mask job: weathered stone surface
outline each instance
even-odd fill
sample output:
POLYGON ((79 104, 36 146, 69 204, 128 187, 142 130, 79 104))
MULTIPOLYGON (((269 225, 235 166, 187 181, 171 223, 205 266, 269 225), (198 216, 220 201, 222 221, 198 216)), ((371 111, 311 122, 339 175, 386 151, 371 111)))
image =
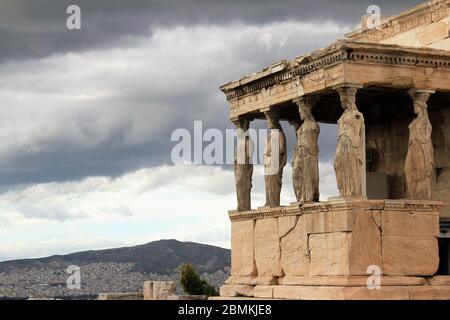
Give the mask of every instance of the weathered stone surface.
POLYGON ((153 289, 154 291, 154 297, 158 300, 166 300, 169 295, 173 295, 176 294, 176 283, 171 281, 162 281, 158 282, 155 282, 153 289))
MULTIPOLYGON (((278 279, 278 284, 285 286, 336 286, 347 287, 360 286, 367 287, 368 276, 294 276, 296 277, 286 276, 278 279)), ((383 276, 381 279, 381 286, 415 286, 426 285, 427 283, 426 279, 421 277, 390 276, 383 276)))
POLYGON ((171 281, 145 281, 143 287, 143 296, 144 300, 167 300, 167 297, 171 295, 175 295, 176 289, 176 283, 171 281))
POLYGON ((236 285, 223 285, 222 287, 221 285, 219 292, 220 290, 220 296, 223 297, 236 297, 238 296, 238 292, 235 290, 235 286, 238 286, 236 285))
POLYGON ((439 265, 438 244, 437 239, 433 237, 405 236, 382 236, 383 256, 383 274, 388 275, 399 275, 420 276, 435 275, 439 265))
POLYGON ((407 46, 424 47, 430 44, 448 37, 449 28, 448 23, 448 14, 449 16, 448 6, 445 0, 439 0, 437 1, 430 1, 421 3, 414 7, 407 10, 396 16, 391 17, 383 26, 383 32, 379 32, 376 28, 368 28, 371 26, 367 21, 373 21, 373 16, 368 15, 364 17, 362 32, 358 30, 347 35, 348 38, 363 41, 377 42, 402 45, 407 46), (429 34, 428 41, 420 41, 422 33, 429 34), (442 36, 438 37, 439 33, 442 36))
POLYGON ((206 296, 202 295, 169 295, 167 298, 167 300, 171 300, 186 301, 193 301, 206 300, 206 296))
POLYGON ((176 283, 171 281, 148 281, 144 283, 144 291, 144 300, 167 300, 168 296, 176 294, 176 283))
POLYGON ((421 46, 427 46, 427 45, 441 41, 449 37, 449 26, 448 22, 440 21, 427 26, 422 28, 417 31, 416 37, 421 46))
POLYGON ((280 247, 278 233, 278 218, 269 218, 269 219, 256 220, 254 235, 255 249, 255 257, 258 274, 258 276, 283 276, 280 263, 280 247))
POLYGON ((232 232, 231 239, 231 273, 235 276, 256 276, 257 274, 255 262, 254 245, 254 227, 255 223, 252 219, 247 221, 236 221, 232 222, 231 231, 232 232))
POLYGON ((367 275, 367 270, 369 266, 377 266, 382 268, 381 231, 376 222, 371 211, 361 209, 355 211, 355 222, 353 230, 351 234, 351 241, 349 251, 349 266, 348 275, 367 275))
POLYGON ((98 297, 98 300, 142 300, 144 299, 143 294, 142 292, 138 292, 134 293, 100 293, 98 297))
MULTIPOLYGON (((258 265, 259 277, 263 277, 300 276, 320 276, 324 275, 349 276, 367 276, 368 266, 377 266, 387 275, 427 276, 436 272, 438 250, 435 234, 437 227, 438 210, 442 203, 434 201, 402 200, 377 201, 367 200, 344 199, 320 204, 278 208, 274 218, 271 208, 242 214, 241 218, 248 214, 250 219, 256 219, 255 234, 258 240, 254 240, 255 248, 255 259, 258 265), (406 237, 406 239, 392 239, 388 237, 406 237), (382 242, 384 242, 384 257, 382 253, 382 242), (349 230, 347 231, 334 232, 330 230, 349 230), (408 261, 421 261, 412 264, 408 261), (416 247, 416 238, 419 243, 416 247), (298 215, 293 214, 298 210, 298 215)), ((268 285, 273 283, 265 281, 254 283, 251 275, 249 279, 241 279, 239 284, 268 285)))
MULTIPOLYGON (((332 44, 320 52, 309 56, 301 62, 309 59, 309 63, 299 63, 299 60, 283 61, 282 71, 271 74, 270 67, 249 77, 231 82, 221 87, 222 91, 226 94, 230 105, 230 118, 234 119, 257 114, 261 117, 261 111, 271 106, 275 108, 282 107, 285 102, 291 102, 301 96, 313 94, 321 94, 320 90, 350 83, 358 83, 381 87, 386 84, 395 87, 414 87, 426 89, 441 90, 448 89, 450 84, 445 81, 448 77, 449 71, 444 67, 432 67, 433 77, 426 73, 426 68, 448 58, 448 53, 427 48, 407 48, 376 43, 364 43, 345 40, 332 44), (279 83, 277 77, 288 75, 293 69, 301 72, 309 67, 317 66, 319 62, 323 65, 300 79, 293 77, 289 80, 279 83), (336 55, 347 49, 352 49, 352 58, 338 61, 334 59, 336 55), (254 85, 262 79, 266 80, 271 84, 268 88, 254 85), (398 61, 394 66, 390 59, 398 61), (389 59, 382 59, 388 55, 389 59)), ((323 121, 327 118, 316 116, 317 121, 323 121)), ((448 44, 448 39, 441 41, 448 44)))
POLYGON ((372 214, 372 218, 375 223, 380 230, 382 231, 382 210, 371 210, 372 214))
POLYGON ((439 236, 439 213, 410 212, 406 211, 382 211, 382 231, 383 235, 388 236, 439 236))
POLYGON ((393 287, 384 286, 379 289, 369 289, 366 287, 347 287, 342 290, 342 300, 410 300, 409 289, 410 287, 395 286, 393 287))
POLYGON ((427 102, 433 92, 428 90, 421 90, 413 89, 408 92, 413 100, 416 117, 409 126, 409 139, 408 150, 406 158, 404 171, 406 179, 408 192, 409 197, 415 199, 432 199, 433 182, 435 179, 434 149, 432 141, 432 126, 428 114, 428 107, 427 102))
MULTIPOLYGON (((281 257, 281 265, 284 275, 308 275, 309 271, 310 261, 308 243, 308 236, 305 229, 306 215, 301 215, 298 220, 297 223, 290 232, 283 232, 280 237, 281 257)), ((285 220, 284 217, 280 217, 280 222, 285 220)))
POLYGON ((294 149, 292 165, 294 190, 298 202, 302 203, 311 202, 318 202, 320 197, 319 188, 319 169, 318 162, 319 148, 317 143, 320 132, 320 128, 313 116, 312 109, 317 100, 313 98, 308 99, 303 97, 294 101, 299 107, 300 118, 303 122, 297 132, 297 143, 294 149))
POLYGON ((353 223, 351 227, 352 232, 341 232, 314 234, 309 236, 309 250, 311 257, 311 266, 309 275, 367 275, 367 267, 374 265, 382 267, 381 244, 381 232, 372 214, 371 210, 358 209, 346 214, 342 214, 347 220, 349 215, 353 216, 353 223))
MULTIPOLYGON (((440 217, 450 218, 450 167, 444 170, 438 177, 436 187, 433 193, 434 193, 437 198, 444 200, 444 206, 439 212, 440 217)), ((450 150, 450 132, 448 132, 447 134, 449 140, 447 144, 449 145, 445 147, 445 150, 450 150)), ((449 111, 448 122, 446 125, 450 131, 450 112, 449 111)))
POLYGON ((220 295, 223 297, 237 297, 241 296, 248 297, 253 297, 254 286, 246 285, 224 285, 220 287, 220 295))
POLYGON ((339 93, 342 107, 344 111, 341 117, 338 121, 338 140, 334 165, 339 192, 341 197, 358 197, 365 196, 365 126, 363 114, 359 112, 356 103, 356 94, 358 88, 347 85, 337 88, 337 92, 339 93))
POLYGON ((278 278, 276 277, 261 277, 254 278, 251 284, 254 285, 265 286, 276 285, 278 282, 278 278))
POLYGON ((252 185, 253 165, 251 162, 254 146, 252 141, 246 133, 248 131, 250 123, 248 119, 241 118, 241 119, 234 121, 237 131, 238 137, 238 141, 235 152, 235 157, 234 161, 236 193, 237 193, 238 211, 246 211, 251 210, 251 193, 252 185))
MULTIPOLYGON (((270 299, 271 292, 273 291, 273 299, 279 299, 302 300, 450 300, 450 286, 425 286, 384 286, 379 289, 375 289, 371 290, 366 287, 341 287, 337 286, 333 287, 327 286, 281 286, 255 287, 255 299, 270 299)), ((228 299, 227 297, 213 297, 209 300, 223 300, 228 299)))
POLYGON ((254 297, 257 298, 269 299, 273 299, 273 293, 275 286, 256 286, 254 289, 254 297))
POLYGON ((215 301, 253 301, 266 300, 265 298, 261 298, 245 297, 235 297, 220 296, 216 297, 209 297, 208 300, 215 301))
POLYGON ((435 276, 431 278, 428 278, 427 280, 430 286, 450 286, 450 276, 435 276))
POLYGON ((349 253, 351 242, 351 234, 344 232, 337 232, 335 233, 313 234, 309 236, 309 248, 311 260, 309 275, 348 275, 349 265, 349 253))
POLYGON ((340 210, 338 211, 333 211, 317 213, 307 214, 302 217, 305 221, 305 226, 307 234, 315 234, 337 232, 348 232, 353 230, 355 219, 355 213, 348 210, 340 210))
POLYGON ((410 289, 410 299, 413 300, 450 300, 450 287, 448 286, 426 286, 422 287, 415 287, 410 289))
POLYGON ((144 300, 153 300, 154 294, 153 287, 154 281, 145 281, 143 285, 143 294, 144 300))
POLYGON ((282 238, 284 237, 296 227, 298 220, 300 216, 291 215, 293 216, 283 216, 278 218, 279 227, 278 232, 279 230, 279 237, 282 238))
POLYGON ((249 285, 253 285, 255 278, 254 276, 230 276, 225 282, 225 284, 236 284, 249 285))
POLYGON ((342 287, 321 287, 299 286, 275 286, 273 292, 273 297, 277 299, 308 300, 337 300, 341 299, 342 287))
POLYGON ((264 154, 264 174, 266 194, 266 202, 265 206, 270 207, 280 207, 280 199, 282 184, 282 178, 284 168, 287 162, 286 138, 280 123, 280 116, 277 110, 270 110, 265 112, 265 114, 270 132, 267 138, 264 154))
POLYGON ((389 287, 385 286, 378 290, 375 289, 371 290, 366 287, 348 287, 306 286, 278 286, 274 288, 274 297, 278 299, 289 299, 312 300, 407 300, 410 298, 409 289, 410 287, 401 287, 403 286, 389 287))

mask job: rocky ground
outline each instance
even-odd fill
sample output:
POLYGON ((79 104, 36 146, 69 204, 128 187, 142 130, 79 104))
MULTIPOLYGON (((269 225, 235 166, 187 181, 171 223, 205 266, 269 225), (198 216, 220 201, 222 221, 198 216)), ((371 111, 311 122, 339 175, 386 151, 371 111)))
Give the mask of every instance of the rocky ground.
MULTIPOLYGON (((48 267, 42 268, 28 268, 12 270, 4 273, 0 273, 0 299, 56 298, 61 299, 95 299, 99 293, 130 292, 135 292, 142 291, 144 281, 151 280, 179 281, 179 268, 175 269, 172 274, 167 275, 149 274, 133 271, 135 265, 131 263, 92 263, 80 266, 81 276, 81 287, 79 290, 75 289, 69 289, 67 285, 67 280, 71 275, 66 273, 66 269, 48 267)), ((226 279, 229 275, 229 268, 225 268, 212 273, 205 273, 201 276, 211 284, 217 287, 223 284, 226 279)), ((182 294, 181 286, 177 285, 179 293, 182 294)))

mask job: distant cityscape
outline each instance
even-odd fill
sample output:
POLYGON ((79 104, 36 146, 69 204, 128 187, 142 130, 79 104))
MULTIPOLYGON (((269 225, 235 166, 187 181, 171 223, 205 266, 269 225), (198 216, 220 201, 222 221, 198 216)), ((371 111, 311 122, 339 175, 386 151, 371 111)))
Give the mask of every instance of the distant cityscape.
MULTIPOLYGON (((18 269, 7 272, 0 273, 0 300, 8 299, 96 299, 99 293, 104 293, 137 292, 142 291, 144 281, 151 280, 174 281, 178 282, 179 278, 178 267, 173 274, 168 275, 148 274, 133 271, 134 264, 130 263, 92 263, 81 266, 81 286, 80 290, 69 289, 67 285, 67 280, 70 274, 66 273, 66 269, 62 269, 57 267, 33 268, 18 269)), ((230 271, 228 267, 213 273, 203 273, 202 277, 216 287, 222 285, 229 275, 230 271)), ((183 293, 179 284, 178 286, 179 294, 183 293)))

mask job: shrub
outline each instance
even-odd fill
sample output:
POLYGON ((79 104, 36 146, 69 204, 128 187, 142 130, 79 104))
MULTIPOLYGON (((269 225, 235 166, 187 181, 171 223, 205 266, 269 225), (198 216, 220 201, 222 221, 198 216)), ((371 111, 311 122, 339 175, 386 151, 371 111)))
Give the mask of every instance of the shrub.
POLYGON ((180 283, 183 289, 187 294, 192 295, 197 295, 214 296, 218 295, 216 289, 206 281, 200 278, 194 266, 190 264, 184 264, 181 269, 180 279, 180 283))

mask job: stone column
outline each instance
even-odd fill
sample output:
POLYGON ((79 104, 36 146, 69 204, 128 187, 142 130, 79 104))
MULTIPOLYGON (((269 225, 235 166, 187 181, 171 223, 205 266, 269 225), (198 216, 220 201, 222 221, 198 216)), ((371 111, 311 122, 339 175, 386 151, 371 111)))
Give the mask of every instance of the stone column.
POLYGON ((264 170, 265 178, 266 200, 265 207, 280 207, 280 198, 282 183, 283 170, 287 162, 286 143, 286 138, 281 126, 278 112, 269 109, 265 114, 268 124, 269 132, 266 143, 264 155, 264 170))
POLYGON ((344 112, 338 122, 338 137, 336 155, 334 165, 339 192, 341 197, 347 198, 360 197, 366 197, 366 177, 365 128, 364 117, 358 110, 356 104, 356 96, 357 90, 362 87, 357 85, 346 84, 335 88, 339 95, 344 112))
POLYGON ((300 128, 302 124, 302 122, 300 118, 295 120, 290 120, 289 123, 293 128, 295 131, 297 140, 298 142, 298 131, 300 128))
POLYGON ((318 164, 319 156, 318 138, 320 133, 320 128, 312 114, 312 109, 317 100, 308 96, 294 101, 298 106, 301 119, 303 122, 297 132, 297 144, 294 149, 293 160, 293 185, 298 203, 318 202, 320 197, 319 188, 319 168, 318 164))
POLYGON ((431 199, 433 185, 436 177, 435 174, 434 151, 432 141, 432 126, 429 119, 427 109, 428 107, 427 102, 430 97, 435 91, 427 90, 411 89, 409 93, 414 105, 414 111, 416 116, 409 126, 409 139, 408 150, 404 169, 405 173, 408 197, 415 199, 431 199))
POLYGON ((293 128, 295 130, 296 138, 296 143, 293 148, 292 159, 292 177, 294 192, 297 196, 298 190, 298 183, 296 183, 296 181, 300 181, 300 178, 298 174, 298 170, 294 169, 296 165, 296 164, 298 164, 297 154, 298 156, 297 150, 297 146, 299 138, 299 130, 301 126, 302 122, 300 118, 299 119, 291 120, 290 119, 289 123, 293 128))
POLYGON ((252 158, 254 150, 254 145, 248 134, 249 124, 250 126, 250 120, 246 119, 239 119, 232 122, 236 125, 237 141, 237 145, 235 149, 234 167, 235 173, 236 190, 238 206, 237 211, 247 211, 251 210, 251 195, 252 183, 253 167, 252 158))

